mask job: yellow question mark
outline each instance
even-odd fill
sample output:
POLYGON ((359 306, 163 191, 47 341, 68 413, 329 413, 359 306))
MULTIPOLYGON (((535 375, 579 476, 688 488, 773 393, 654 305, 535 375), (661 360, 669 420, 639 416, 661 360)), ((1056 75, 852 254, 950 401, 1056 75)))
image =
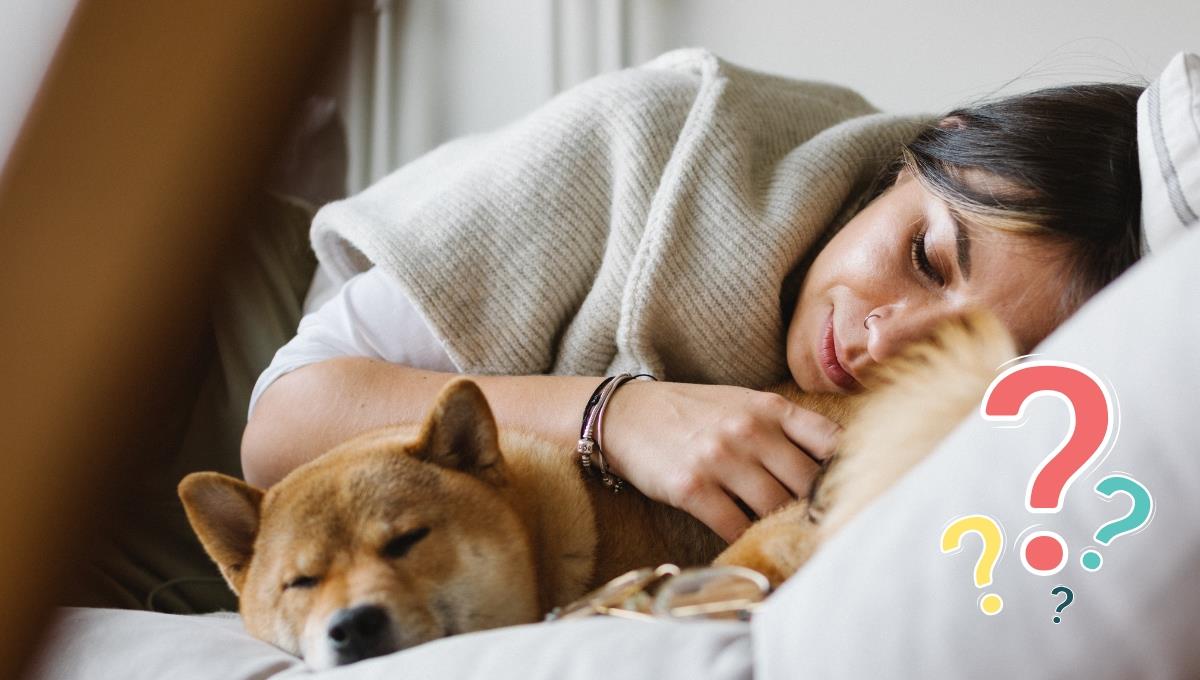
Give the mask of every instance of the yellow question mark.
MULTIPOLYGON (((941 552, 945 554, 956 553, 962 550, 962 539, 966 533, 977 533, 983 542, 983 550, 976 564, 974 572, 974 583, 977 588, 984 588, 992 583, 994 569, 999 559, 1003 544, 1003 537, 999 524, 988 515, 969 515, 955 520, 943 532, 941 538, 941 552)), ((993 593, 987 593, 980 600, 980 607, 984 614, 991 616, 999 613, 1003 607, 1002 597, 993 593)))

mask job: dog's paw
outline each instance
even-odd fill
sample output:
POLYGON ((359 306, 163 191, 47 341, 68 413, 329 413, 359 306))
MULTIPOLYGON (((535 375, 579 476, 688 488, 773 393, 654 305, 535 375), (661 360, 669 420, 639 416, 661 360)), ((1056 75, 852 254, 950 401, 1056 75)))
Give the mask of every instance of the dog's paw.
POLYGON ((767 577, 773 588, 777 587, 798 570, 811 556, 817 546, 817 528, 808 515, 808 501, 800 500, 782 508, 755 523, 714 560, 714 565, 729 565, 745 567, 757 571, 767 577))

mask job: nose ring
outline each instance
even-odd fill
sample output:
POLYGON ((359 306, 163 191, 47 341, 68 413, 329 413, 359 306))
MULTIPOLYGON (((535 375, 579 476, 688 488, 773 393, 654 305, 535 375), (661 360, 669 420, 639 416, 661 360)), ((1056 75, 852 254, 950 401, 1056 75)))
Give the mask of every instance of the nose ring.
POLYGON ((869 319, 873 317, 880 318, 880 314, 872 313, 867 316, 864 320, 864 326, 868 331, 870 330, 868 324, 869 319))

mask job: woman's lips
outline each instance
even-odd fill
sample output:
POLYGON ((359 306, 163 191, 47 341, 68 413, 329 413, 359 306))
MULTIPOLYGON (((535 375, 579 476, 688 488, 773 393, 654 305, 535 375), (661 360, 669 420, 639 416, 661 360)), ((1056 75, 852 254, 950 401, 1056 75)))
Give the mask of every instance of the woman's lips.
POLYGON ((820 364, 826 375, 834 385, 848 392, 854 392, 861 389, 861 384, 844 368, 837 355, 835 337, 833 327, 832 309, 826 322, 818 355, 820 364))

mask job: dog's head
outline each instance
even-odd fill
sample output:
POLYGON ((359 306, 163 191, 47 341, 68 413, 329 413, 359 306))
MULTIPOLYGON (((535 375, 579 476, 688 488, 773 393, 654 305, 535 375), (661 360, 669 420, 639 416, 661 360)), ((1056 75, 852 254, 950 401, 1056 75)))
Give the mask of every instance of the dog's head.
POLYGON ((327 668, 394 651, 452 634, 537 620, 539 608, 531 543, 507 494, 508 478, 492 415, 477 385, 461 378, 446 386, 422 428, 381 430, 358 437, 299 468, 265 493, 239 480, 215 473, 195 473, 185 478, 178 489, 192 527, 239 599, 247 631, 303 658, 314 668, 327 668))

